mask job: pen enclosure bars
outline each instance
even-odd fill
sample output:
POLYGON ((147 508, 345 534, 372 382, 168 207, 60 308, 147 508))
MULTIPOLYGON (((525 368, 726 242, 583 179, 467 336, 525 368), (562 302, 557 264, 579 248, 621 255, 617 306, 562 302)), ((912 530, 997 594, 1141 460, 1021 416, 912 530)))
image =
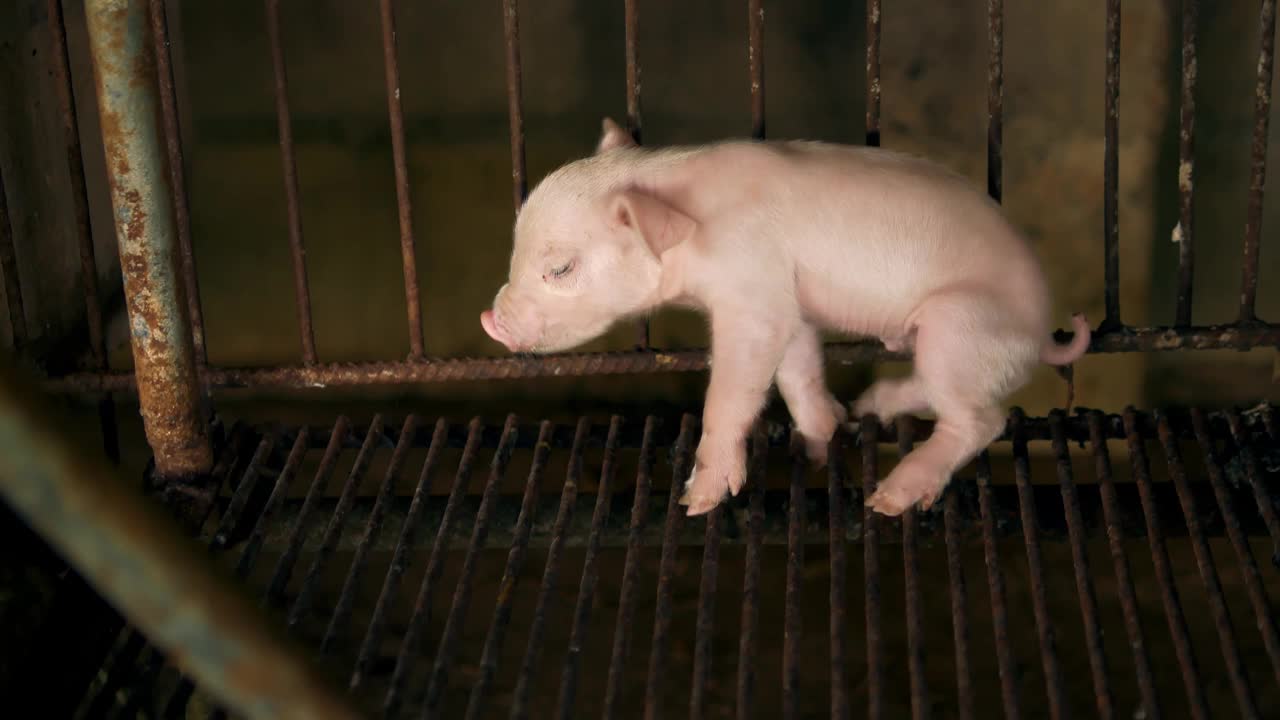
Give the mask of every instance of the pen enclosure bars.
MULTIPOLYGON (((636 349, 533 357, 433 357, 424 336, 416 238, 394 6, 377 3, 410 356, 401 360, 327 362, 316 347, 279 1, 265 2, 301 362, 264 368, 209 364, 189 201, 181 115, 165 0, 91 0, 85 4, 92 69, 132 342, 133 370, 111 369, 97 271, 92 227, 63 7, 48 1, 48 56, 72 184, 90 367, 46 376, 44 389, 98 401, 107 455, 118 455, 113 397, 137 394, 153 459, 152 486, 200 540, 338 674, 336 682, 376 713, 446 717, 705 714, 873 716, 979 715, 998 705, 1008 717, 1131 714, 1207 717, 1222 704, 1250 717, 1280 706, 1280 639, 1269 603, 1279 589, 1280 527, 1274 488, 1279 452, 1272 405, 1144 412, 1123 407, 1030 417, 1015 409, 1002 440, 1012 457, 986 453, 960 474, 936 509, 891 520, 863 511, 862 501, 895 460, 932 430, 929 422, 907 418, 887 427, 870 418, 833 440, 829 470, 813 476, 785 424, 764 421, 752 437, 749 490, 705 518, 685 519, 675 501, 698 437, 696 418, 618 417, 534 423, 510 415, 502 425, 383 415, 314 427, 262 422, 211 423, 209 408, 227 388, 323 391, 327 388, 706 370, 706 351, 654 348, 646 320, 635 324, 636 349)), ((1198 242, 1194 220, 1198 2, 1175 3, 1181 27, 1177 177, 1179 218, 1173 323, 1131 327, 1121 318, 1119 92, 1121 2, 1105 0, 1102 266, 1106 285, 1092 354, 1276 348, 1280 327, 1257 317, 1274 51, 1275 1, 1257 2, 1254 112, 1236 318, 1227 324, 1196 324, 1191 312, 1198 242)), ((125 625, 80 700, 82 717, 223 714, 140 631, 125 625)), ((537 9, 506 0, 493 3, 504 41, 513 205, 527 194, 520 20, 537 9)), ((1003 199, 1004 3, 987 0, 987 191, 1003 199)), ((751 133, 765 137, 765 1, 743 3, 751 133)), ((881 18, 895 3, 867 0, 865 11, 865 142, 881 143, 881 18)), ((29 336, 8 205, 0 215, 0 263, 13 345, 21 354, 29 336)), ((624 1, 627 126, 641 138, 640 0, 624 1)), ((828 357, 843 364, 895 359, 876 342, 829 343, 828 357)), ((235 681, 220 702, 239 701, 235 681)))

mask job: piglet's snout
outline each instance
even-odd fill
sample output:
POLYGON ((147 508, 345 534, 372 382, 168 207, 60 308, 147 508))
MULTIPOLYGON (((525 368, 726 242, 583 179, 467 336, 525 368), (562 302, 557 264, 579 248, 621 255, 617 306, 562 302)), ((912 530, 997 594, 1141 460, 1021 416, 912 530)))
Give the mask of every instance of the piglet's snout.
POLYGON ((486 310, 481 313, 480 318, 481 324, 486 333, 489 337, 505 346, 510 351, 515 351, 514 343, 507 336, 497 321, 493 311, 486 310))

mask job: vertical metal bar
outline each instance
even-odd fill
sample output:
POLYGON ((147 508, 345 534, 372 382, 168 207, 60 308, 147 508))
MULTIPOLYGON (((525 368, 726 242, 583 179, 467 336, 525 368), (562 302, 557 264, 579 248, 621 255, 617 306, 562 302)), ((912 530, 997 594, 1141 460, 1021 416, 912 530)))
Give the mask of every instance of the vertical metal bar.
POLYGON ((1027 442, 1023 429, 1024 415, 1020 408, 1014 408, 1010 417, 1016 483, 1032 593, 1033 605, 1050 708, 1050 716, 1056 720, 1070 716, 1060 663, 1056 651, 1055 633, 1048 610, 1048 601, 1031 484, 1027 442))
POLYGON ((1066 519, 1079 601, 1099 717, 1110 718, 1115 716, 1114 697, 1109 682, 1109 677, 1096 597, 1089 569, 1087 550, 1083 535, 1083 521, 1074 482, 1062 410, 1052 410, 1048 418, 1051 435, 1051 443, 1057 462, 1057 472, 1066 519))
POLYGON ((172 199, 176 222, 178 246, 196 363, 204 365, 207 359, 204 335, 203 315, 191 233, 191 227, 177 104, 177 98, 166 15, 166 0, 149 0, 149 15, 156 62, 157 79, 166 146, 169 175, 173 193, 172 199))
POLYGON ((992 502, 990 457, 984 450, 975 461, 986 571, 992 611, 993 636, 1001 685, 1002 698, 1006 720, 1020 720, 1021 714, 1015 666, 1009 635, 1008 619, 1003 572, 1000 564, 995 534, 996 520, 992 502))
POLYGON ((295 297, 304 364, 313 366, 317 361, 306 262, 298 184, 297 166, 294 151, 286 69, 281 36, 279 0, 265 0, 267 26, 275 83, 274 92, 286 198, 288 227, 293 269, 295 297))
POLYGON ((1255 310, 1263 212, 1263 198, 1265 182, 1275 38, 1276 0, 1262 0, 1259 19, 1259 54, 1256 69, 1254 124, 1251 146, 1249 191, 1243 253, 1239 322, 1248 323, 1257 321, 1255 310))
POLYGON ((395 17, 391 0, 380 0, 381 37, 395 178, 403 272, 411 357, 417 359, 423 357, 424 350, 412 210, 407 164, 405 136, 397 53, 395 17))
POLYGON ((988 117, 987 140, 987 186, 989 195, 998 203, 1002 201, 1003 191, 1002 157, 1003 147, 1003 0, 988 0, 988 117))
POLYGON ((331 476, 345 440, 349 433, 349 420, 344 416, 339 416, 335 422, 329 441, 295 522, 287 538, 285 549, 278 561, 262 598, 264 603, 278 604, 282 599, 291 574, 301 548, 306 531, 316 503, 322 494, 331 476))
MULTIPOLYGON (((1217 456, 1204 413, 1198 409, 1192 409, 1193 430, 1205 460, 1208 477, 1224 521, 1227 534, 1238 559, 1247 593, 1255 614, 1256 624, 1271 662, 1276 681, 1280 683, 1280 639, 1257 564, 1253 556, 1248 539, 1243 532, 1231 502, 1221 462, 1217 456)), ((1177 449, 1177 440, 1169 425, 1167 418, 1161 416, 1158 426, 1161 440, 1170 458, 1177 449)), ((1244 439, 1237 435, 1237 444, 1243 443, 1244 439)), ((1236 430, 1237 417, 1231 429, 1236 430)))
POLYGON ((686 413, 682 418, 680 431, 675 449, 671 483, 669 491, 655 607, 655 618, 647 674, 643 716, 647 720, 655 720, 661 716, 661 708, 663 677, 669 649, 669 632, 672 619, 672 581, 676 567, 679 534, 685 520, 685 513, 678 501, 691 470, 690 456, 698 419, 686 413))
POLYGON ((763 539, 765 466, 768 447, 763 425, 758 422, 753 430, 748 475, 750 492, 743 590, 737 683, 736 714, 737 720, 748 720, 754 716, 757 635, 759 619, 760 578, 761 564, 760 551, 763 539))
POLYGON ((1145 518, 1148 541, 1150 546, 1156 578, 1187 695, 1189 713, 1196 720, 1206 720, 1210 717, 1207 703, 1187 625, 1179 597, 1155 506, 1147 456, 1138 425, 1138 418, 1132 407, 1127 407, 1123 414, 1123 423, 1134 481, 1137 486, 1145 518))
POLYGON ((972 720, 975 716, 974 700, 969 659, 969 623, 966 585, 961 554, 963 543, 960 531, 961 517, 959 488, 954 479, 944 501, 944 528, 951 602, 953 635, 953 642, 955 649, 957 689, 957 712, 961 720, 972 720))
MULTIPOLYGON (((76 109, 67 48, 65 24, 60 0, 48 0, 47 5, 51 35, 52 72, 61 115, 63 136, 76 223, 76 237, 80 260, 80 283, 84 299, 89 348, 94 367, 99 370, 108 370, 103 317, 99 299, 97 268, 76 109)), ((105 452, 113 463, 119 463, 120 451, 114 400, 110 393, 105 393, 99 401, 98 408, 105 452)), ((0 204, 3 203, 3 188, 0 188, 0 204)), ((17 282, 16 267, 13 276, 17 282)))
POLYGON ((568 648, 565 657, 557 705, 559 718, 566 719, 572 716, 578 680, 577 676, 583 646, 586 640, 598 578, 597 559, 603 527, 608 518, 616 467, 619 436, 624 419, 615 415, 611 419, 604 450, 604 456, 596 498, 574 613, 568 648))
MULTIPOLYGON (((880 720, 884 717, 884 677, 883 644, 880 627, 881 612, 879 566, 879 516, 873 509, 864 506, 863 511, 864 536, 863 540, 864 562, 865 614, 868 702, 867 719, 880 720)), ((868 415, 861 418, 859 427, 862 452, 863 498, 873 497, 878 481, 878 441, 879 425, 876 417, 868 415)))
MULTIPOLYGON (((918 720, 930 717, 929 692, 925 670, 924 625, 920 580, 918 545, 917 510, 912 506, 902 514, 903 553, 905 584, 905 609, 908 650, 907 659, 911 690, 912 717, 918 720)), ((896 420, 897 442, 900 461, 910 453, 913 443, 914 428, 911 417, 902 416, 896 420)))
POLYGON ((712 655, 711 650, 714 625, 715 600, 722 516, 726 507, 722 504, 705 515, 704 549, 695 630, 692 684, 689 715, 692 720, 701 720, 705 715, 706 690, 711 670, 712 655))
POLYGON ((576 428, 566 478, 561 494, 561 500, 552 530, 552 540, 549 548, 530 626, 528 642, 518 675, 511 708, 510 718, 521 719, 528 717, 529 711, 528 706, 532 677, 537 665, 545 630, 545 615, 551 594, 557 582, 561 551, 576 499, 590 425, 586 417, 581 417, 576 428))
POLYGON ((764 68, 764 15, 763 0, 748 0, 748 64, 750 87, 751 121, 751 137, 762 141, 766 136, 764 68))
POLYGON ((519 15, 518 0, 502 0, 503 21, 506 56, 506 78, 508 101, 514 210, 518 213, 527 194, 524 123, 522 97, 522 69, 519 40, 519 15))
POLYGON ((865 114, 866 146, 879 147, 881 143, 880 130, 881 101, 880 68, 881 22, 881 0, 867 0, 866 9, 866 110, 865 114))
POLYGON ((517 438, 517 415, 508 414, 500 441, 491 461, 490 471, 475 518, 471 539, 465 556, 441 638, 437 646, 435 659, 428 679, 426 697, 420 717, 425 718, 437 717, 442 696, 448 685, 448 670, 453 661, 455 647, 470 605, 471 587, 478 556, 481 552, 488 533, 489 516, 517 438))
POLYGON ((350 472, 308 572, 304 577, 299 592, 287 617, 287 627, 294 628, 310 610, 321 572, 333 553, 364 474, 367 470, 379 440, 383 437, 383 419, 380 414, 374 416, 350 472))
POLYGON ((207 476, 213 461, 192 348, 189 323, 180 295, 174 248, 175 226, 160 146, 160 130, 156 125, 156 99, 153 52, 146 42, 145 0, 89 0, 85 5, 106 160, 130 322, 140 408, 148 441, 154 453, 156 473, 162 478, 207 476))
POLYGON ((540 425, 532 462, 522 498, 521 508, 514 527, 511 545, 481 657, 478 677, 472 689, 465 716, 469 720, 474 720, 479 717, 497 666, 510 617, 515 588, 522 572, 534 516, 536 512, 539 491, 555 425, 545 419, 540 425))
POLYGON ((24 308, 17 266, 15 247, 3 177, 0 173, 0 272, 3 276, 3 284, 14 351, 20 351, 26 348, 28 336, 24 308))
POLYGON ((236 575, 242 579, 247 577, 255 564, 267 529, 289 488, 306 453, 309 440, 309 429, 303 426, 298 432, 284 466, 278 475, 272 492, 255 522, 255 525, 241 553, 235 569, 236 575))
POLYGON ((1141 623, 1135 589, 1126 554, 1120 525, 1121 519, 1101 412, 1094 409, 1088 413, 1087 421, 1109 546, 1117 582, 1117 592, 1121 605, 1143 705, 1143 712, 1146 718, 1157 720, 1162 716, 1150 660, 1141 623))
MULTIPOLYGON (((641 70, 639 62, 638 34, 639 28, 639 13, 638 0, 624 0, 625 63, 626 67, 627 105, 626 126, 636 144, 642 143, 641 79, 641 70)), ((650 348, 650 320, 647 316, 636 320, 637 346, 644 349, 650 348)))
POLYGON ((408 451, 412 446, 417 427, 417 418, 409 413, 402 426, 401 431, 385 472, 384 477, 367 520, 365 529, 357 543, 348 571, 320 645, 319 654, 325 655, 345 630, 351 613, 355 595, 367 562, 370 548, 376 544, 381 531, 388 506, 392 501, 396 485, 408 451))
MULTIPOLYGON (((1180 453, 1166 417, 1156 415, 1158 431, 1165 452, 1170 478, 1174 485, 1183 511, 1192 548, 1206 592, 1232 688, 1243 717, 1260 718, 1243 658, 1240 652, 1213 557, 1200 524, 1199 515, 1188 485, 1180 453)), ((1211 474, 1216 470, 1211 453, 1205 460, 1211 474)), ((1204 432, 1203 424, 1198 430, 1204 432)))
POLYGON ((1197 47, 1199 0, 1182 0, 1181 98, 1180 102, 1179 163, 1177 183, 1179 198, 1179 221, 1175 234, 1179 247, 1179 257, 1175 325, 1185 327, 1191 325, 1194 270, 1194 197, 1195 160, 1195 99, 1198 70, 1197 47))
POLYGON ((1245 475, 1252 490, 1259 513, 1263 519, 1271 539, 1273 548, 1273 557, 1280 557, 1280 521, 1265 483, 1264 477, 1259 468, 1237 411, 1229 410, 1226 414, 1229 427, 1245 469, 1245 475))
MULTIPOLYGON (((110 602, 161 649, 177 658, 182 669, 193 674, 215 697, 249 718, 283 717, 312 718, 356 717, 340 696, 336 697, 296 650, 271 633, 264 620, 245 599, 211 572, 201 552, 183 536, 177 523, 139 500, 130 485, 93 457, 78 451, 46 414, 32 382, 6 374, 0 385, 0 496, 110 602)), ((112 21, 141 28, 142 9, 91 3, 90 15, 97 46, 105 40, 104 31, 117 30, 112 21)))
POLYGON ((846 649, 846 568, 847 564, 845 526, 846 522, 845 481, 847 470, 845 459, 845 444, 843 435, 838 431, 830 443, 828 449, 829 547, 830 582, 829 595, 830 622, 829 627, 831 702, 831 717, 835 720, 850 717, 846 649))
POLYGON ((360 687, 373 660, 373 656, 380 644, 386 623, 386 615, 394 599, 409 560, 409 553, 414 549, 420 517, 430 492, 431 479, 446 441, 448 423, 442 418, 437 421, 411 503, 406 515, 384 582, 363 639, 349 684, 349 689, 354 690, 360 687))
POLYGON ((787 720, 794 720, 800 717, 800 643, 802 634, 801 593, 803 576, 804 552, 803 534, 806 516, 805 480, 808 469, 803 440, 798 432, 792 432, 790 439, 791 474, 788 508, 787 559, 785 594, 783 663, 783 717, 787 720))
POLYGON ((1104 112, 1104 211, 1103 226, 1105 291, 1105 317, 1101 326, 1108 328, 1119 327, 1122 323, 1120 315, 1119 285, 1120 281, 1118 205, 1118 128, 1120 68, 1121 0, 1106 0, 1105 79, 1104 112))
POLYGON ((602 717, 608 720, 616 717, 621 689, 622 670, 628 654, 636 599, 636 578, 641 547, 641 535, 646 522, 654 461, 653 437, 657 426, 656 418, 649 416, 645 422, 638 464, 636 484, 630 522, 627 549, 619 595, 618 616, 615 627, 609 666, 602 717))
POLYGON ((479 418, 473 418, 468 425, 468 434, 446 505, 440 521, 411 615, 402 640, 395 666, 383 704, 384 717, 397 717, 403 702, 403 690, 413 664, 420 653, 419 643, 423 625, 430 615, 432 595, 443 569, 444 557, 448 550, 449 539, 462 497, 465 493, 477 455, 482 434, 483 426, 479 418))

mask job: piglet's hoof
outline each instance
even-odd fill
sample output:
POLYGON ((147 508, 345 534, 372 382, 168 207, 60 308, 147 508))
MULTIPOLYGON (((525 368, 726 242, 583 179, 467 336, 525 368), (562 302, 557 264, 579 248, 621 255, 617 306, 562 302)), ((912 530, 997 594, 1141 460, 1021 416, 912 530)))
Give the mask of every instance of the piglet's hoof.
POLYGON ((695 469, 686 483, 683 495, 679 498, 678 503, 687 507, 687 516, 695 516, 704 514, 712 510, 719 505, 724 496, 724 487, 713 489, 705 487, 708 483, 697 480, 697 470, 695 469))

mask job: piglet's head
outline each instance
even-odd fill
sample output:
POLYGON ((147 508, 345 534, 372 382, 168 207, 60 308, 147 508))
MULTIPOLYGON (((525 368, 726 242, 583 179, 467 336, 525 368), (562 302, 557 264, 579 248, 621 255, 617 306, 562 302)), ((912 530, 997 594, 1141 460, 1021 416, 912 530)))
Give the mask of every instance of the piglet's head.
POLYGON ((647 157, 622 128, 606 118, 596 155, 567 164, 546 177, 530 194, 514 225, 514 245, 508 281, 497 291, 492 310, 483 311, 480 320, 487 335, 514 352, 548 353, 572 349, 601 335, 620 319, 641 315, 659 304, 663 253, 694 233, 695 221, 659 198, 632 185, 635 172, 647 157))

